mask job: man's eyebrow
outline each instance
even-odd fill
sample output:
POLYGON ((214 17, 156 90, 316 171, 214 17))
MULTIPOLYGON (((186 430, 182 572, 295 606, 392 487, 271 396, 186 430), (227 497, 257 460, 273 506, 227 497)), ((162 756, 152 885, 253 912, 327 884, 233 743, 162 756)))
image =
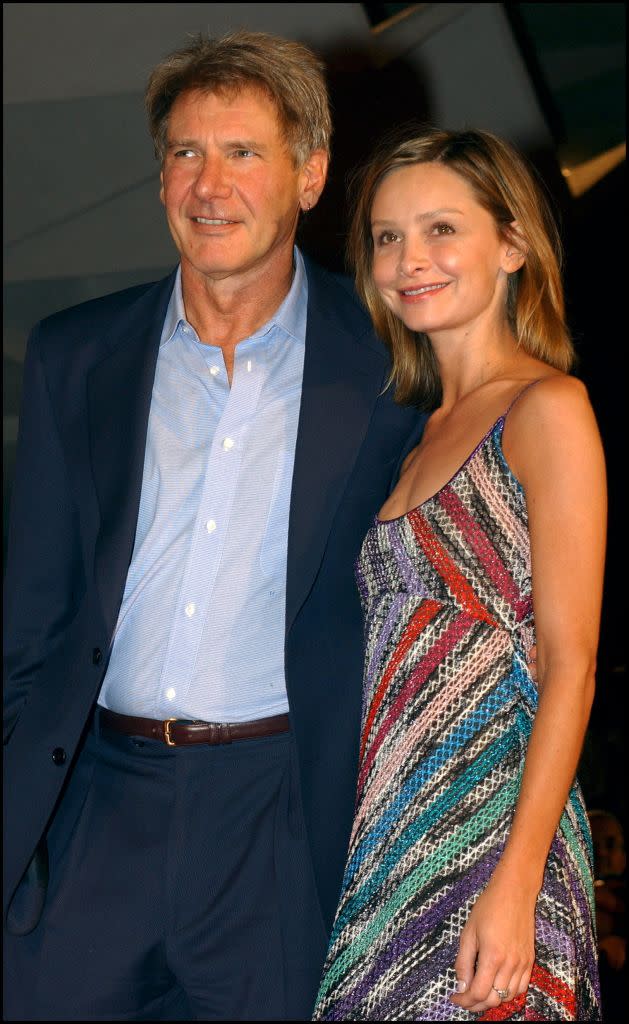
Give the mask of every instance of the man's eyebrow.
MULTIPOLYGON (((268 147, 263 143, 259 141, 239 138, 223 140, 220 144, 220 148, 227 149, 250 149, 258 151, 266 150, 268 147)), ((168 149, 201 146, 200 140, 190 138, 184 139, 173 138, 175 139, 168 139, 166 145, 168 149)))
POLYGON ((265 144, 257 140, 238 138, 224 140, 221 144, 222 148, 248 149, 257 150, 263 150, 268 148, 265 144))

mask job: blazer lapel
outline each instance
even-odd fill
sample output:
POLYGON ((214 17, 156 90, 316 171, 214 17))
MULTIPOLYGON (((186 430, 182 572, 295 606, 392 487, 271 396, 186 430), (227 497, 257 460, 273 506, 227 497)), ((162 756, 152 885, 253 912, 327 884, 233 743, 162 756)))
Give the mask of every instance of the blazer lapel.
POLYGON ((87 382, 90 449, 93 478, 100 510, 100 525, 95 554, 95 578, 109 635, 113 634, 133 548, 142 481, 147 428, 155 370, 162 328, 174 277, 170 277, 142 296, 118 326, 107 356, 89 372, 87 382))
MULTIPOLYGON (((375 404, 384 385, 387 367, 386 356, 366 340, 370 331, 369 319, 334 279, 307 262, 309 290, 307 334, 302 395, 291 500, 288 551, 286 627, 288 631, 316 576, 336 510, 356 459, 375 404)), ((91 463, 100 514, 100 525, 95 554, 95 577, 108 632, 113 634, 133 549, 141 489, 148 419, 161 331, 174 279, 173 275, 140 298, 111 337, 107 355, 89 372, 87 383, 91 463)))
POLYGON ((286 627, 287 634, 311 587, 319 567, 335 513, 359 451, 375 404, 384 385, 387 366, 385 355, 360 338, 368 333, 370 325, 365 315, 339 284, 307 263, 309 292, 307 331, 302 395, 291 499, 288 548, 286 627))

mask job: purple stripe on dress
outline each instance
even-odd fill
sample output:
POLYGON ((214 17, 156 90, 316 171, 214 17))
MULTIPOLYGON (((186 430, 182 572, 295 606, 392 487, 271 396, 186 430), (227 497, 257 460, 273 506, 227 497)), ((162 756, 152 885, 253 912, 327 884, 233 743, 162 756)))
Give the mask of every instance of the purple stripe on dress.
MULTIPOLYGON (((419 992, 440 975, 444 975, 449 968, 453 968, 458 951, 458 940, 435 950, 416 970, 409 972, 402 982, 397 982, 393 992, 377 1005, 378 1020, 383 1020, 390 1016, 400 1004, 419 992)), ((450 1008, 450 1017, 446 1016, 440 1019, 449 1020, 456 1007, 446 999, 445 1006, 450 1008)))
MULTIPOLYGON (((361 1000, 381 975, 385 973, 399 956, 417 942, 420 937, 428 933, 474 893, 480 891, 488 881, 500 855, 502 849, 492 849, 489 854, 447 892, 442 899, 414 918, 401 930, 393 938, 358 984, 337 1003, 337 1010, 343 1014, 361 1000)), ((457 953, 447 965, 452 966, 457 953)), ((435 961, 431 959, 431 972, 435 961)), ((343 1017, 336 1017, 332 1019, 343 1019, 343 1017)))
POLYGON ((572 959, 574 952, 574 943, 565 933, 561 931, 545 918, 538 914, 536 918, 536 937, 549 948, 554 952, 564 956, 568 959, 572 959))
MULTIPOLYGON (((360 558, 356 561, 355 568, 355 577, 361 601, 364 606, 368 599, 368 585, 362 567, 363 566, 360 558)), ((368 533, 364 543, 366 545, 369 535, 368 533)))
POLYGON ((593 928, 588 926, 591 919, 591 909, 583 885, 583 879, 576 869, 571 857, 569 849, 559 829, 551 845, 551 851, 556 852, 568 873, 571 898, 577 906, 584 927, 575 929, 575 938, 578 944, 582 945, 589 978, 593 980, 593 988, 600 1001, 600 989, 598 971, 598 955, 593 928))
POLYGON ((396 567, 400 572, 410 595, 416 595, 424 597, 432 596, 429 590, 417 572, 417 567, 411 560, 410 555, 404 543, 403 534, 403 524, 397 524, 389 531, 391 547, 396 552, 396 567))
POLYGON ((407 594, 396 594, 392 602, 375 644, 365 671, 365 680, 369 679, 374 668, 374 666, 379 664, 384 650, 390 638, 394 626, 399 622, 401 607, 407 599, 407 594))

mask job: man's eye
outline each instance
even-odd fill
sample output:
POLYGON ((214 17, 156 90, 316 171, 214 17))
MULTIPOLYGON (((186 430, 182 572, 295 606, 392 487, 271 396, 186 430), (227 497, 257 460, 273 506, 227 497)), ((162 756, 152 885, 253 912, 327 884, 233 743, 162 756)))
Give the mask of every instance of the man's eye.
POLYGON ((251 157, 255 155, 253 150, 249 149, 238 149, 233 151, 233 156, 240 158, 246 158, 251 157))
POLYGON ((174 156, 177 158, 190 157, 195 155, 194 151, 190 149, 183 149, 175 151, 174 156))

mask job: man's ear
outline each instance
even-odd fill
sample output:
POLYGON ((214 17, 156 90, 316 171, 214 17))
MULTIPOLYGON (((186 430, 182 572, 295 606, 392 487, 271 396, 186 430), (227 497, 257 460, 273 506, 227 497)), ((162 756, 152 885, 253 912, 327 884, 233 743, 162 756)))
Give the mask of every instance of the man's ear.
POLYGON ((329 158, 327 152, 321 148, 313 151, 305 162, 300 171, 301 185, 300 205, 303 210, 308 210, 314 207, 318 201, 325 185, 328 170, 329 158))

